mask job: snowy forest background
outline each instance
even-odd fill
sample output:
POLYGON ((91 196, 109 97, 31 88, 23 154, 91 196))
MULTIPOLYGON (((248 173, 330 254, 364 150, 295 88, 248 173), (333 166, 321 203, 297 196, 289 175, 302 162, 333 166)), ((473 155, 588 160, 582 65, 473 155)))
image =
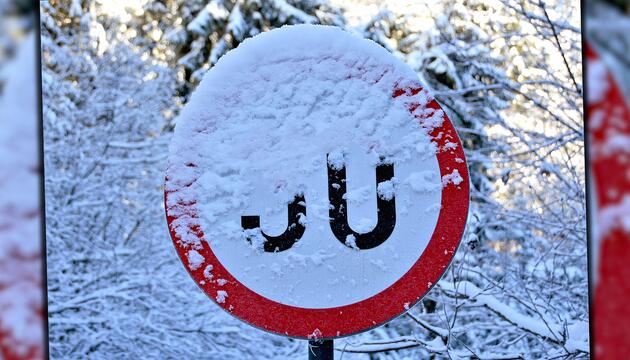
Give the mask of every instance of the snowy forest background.
POLYGON ((404 316, 370 332, 335 341, 338 359, 472 358, 477 359, 571 359, 588 357, 588 295, 580 21, 579 2, 559 0, 448 0, 439 1, 307 0, 50 0, 41 2, 42 59, 50 354, 52 358, 138 358, 289 359, 306 357, 306 342, 268 334, 247 325, 221 311, 193 283, 178 260, 167 231, 163 206, 163 182, 168 145, 178 113, 205 72, 225 53, 246 38, 285 24, 319 23, 339 26, 375 41, 409 64, 434 93, 456 126, 465 148, 471 175, 471 211, 465 236, 450 270, 423 301, 404 316))

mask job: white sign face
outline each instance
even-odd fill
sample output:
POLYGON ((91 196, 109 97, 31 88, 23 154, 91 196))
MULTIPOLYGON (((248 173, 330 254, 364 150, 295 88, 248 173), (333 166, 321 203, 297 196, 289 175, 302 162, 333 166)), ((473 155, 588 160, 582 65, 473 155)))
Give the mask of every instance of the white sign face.
MULTIPOLYGON (((177 121, 166 185, 166 208, 172 235, 181 257, 196 281, 221 306, 256 325, 284 333, 256 314, 237 314, 239 307, 255 301, 290 317, 292 309, 343 309, 368 302, 392 301, 396 307, 383 312, 399 311, 417 301, 437 280, 452 257, 464 225, 468 199, 467 173, 461 144, 445 114, 418 82, 415 73, 372 41, 362 40, 333 27, 293 26, 260 35, 226 55, 206 76, 177 121), (433 244, 425 264, 419 263, 429 244, 433 244), (387 292, 404 286, 406 290, 392 298, 387 292), (400 281, 405 277, 417 288, 416 292, 400 281), (445 190, 450 200, 445 209, 445 190)), ((331 334, 351 333, 366 326, 350 321, 347 327, 331 334)))
MULTIPOLYGON (((287 250, 269 253, 237 236, 228 241, 220 241, 219 233, 211 245, 217 257, 241 283, 262 296, 287 305, 309 308, 327 308, 351 304, 373 296, 388 287, 405 274, 418 259, 429 241, 435 227, 440 209, 441 179, 435 155, 424 159, 418 157, 393 164, 395 176, 388 182, 380 183, 380 190, 377 194, 376 172, 366 146, 356 146, 348 149, 346 157, 347 201, 348 225, 357 233, 368 233, 375 228, 377 221, 377 195, 384 199, 394 199, 396 219, 393 231, 379 246, 369 249, 356 249, 338 240, 330 228, 326 154, 317 153, 294 159, 314 165, 311 173, 295 167, 288 177, 270 175, 262 169, 243 172, 241 181, 252 188, 247 201, 242 208, 234 209, 225 215, 229 222, 238 223, 242 215, 260 215, 260 229, 266 234, 277 236, 285 232, 288 225, 287 193, 278 187, 295 181, 303 191, 306 205, 305 230, 301 238, 287 250), (255 182, 249 182, 245 179, 259 179, 255 182)), ((325 141, 330 135, 323 133, 309 139, 301 137, 291 139, 301 141, 325 141)), ((260 149, 256 156, 273 158, 265 149, 260 149)), ((404 136, 403 128, 392 132, 392 136, 404 136)), ((257 136, 266 136, 263 131, 257 136)))

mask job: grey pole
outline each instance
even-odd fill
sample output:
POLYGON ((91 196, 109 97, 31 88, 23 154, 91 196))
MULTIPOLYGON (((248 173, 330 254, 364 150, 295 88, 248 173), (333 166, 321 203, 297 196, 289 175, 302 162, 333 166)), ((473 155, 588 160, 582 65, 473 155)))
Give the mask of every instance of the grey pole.
POLYGON ((334 360, 334 344, 333 340, 309 340, 308 347, 309 356, 308 359, 311 360, 334 360))

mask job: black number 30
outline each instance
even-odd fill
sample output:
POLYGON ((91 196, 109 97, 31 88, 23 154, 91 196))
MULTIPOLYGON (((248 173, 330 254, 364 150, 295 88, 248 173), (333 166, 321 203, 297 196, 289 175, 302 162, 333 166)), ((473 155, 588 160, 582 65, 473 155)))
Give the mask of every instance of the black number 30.
MULTIPOLYGON (((387 240, 392 233, 396 224, 395 195, 386 200, 377 195, 377 223, 371 231, 366 233, 358 233, 351 229, 348 222, 347 202, 345 198, 346 190, 346 170, 345 165, 339 169, 335 169, 328 161, 328 195, 330 204, 329 219, 331 229, 336 238, 344 245, 362 250, 375 248, 387 240), (353 237, 353 242, 348 242, 349 237, 353 237)), ((264 248, 265 252, 277 252, 284 251, 292 247, 303 235, 306 230, 301 218, 306 216, 306 204, 304 194, 294 196, 294 200, 288 204, 288 226, 280 236, 271 236, 261 232, 265 239, 264 248)), ((381 163, 376 168, 376 178, 377 190, 379 184, 391 180, 394 176, 394 164, 381 163)), ((241 216, 241 222, 243 229, 254 229, 260 227, 260 216, 241 216)), ((252 239, 248 236, 248 240, 251 244, 252 239)))

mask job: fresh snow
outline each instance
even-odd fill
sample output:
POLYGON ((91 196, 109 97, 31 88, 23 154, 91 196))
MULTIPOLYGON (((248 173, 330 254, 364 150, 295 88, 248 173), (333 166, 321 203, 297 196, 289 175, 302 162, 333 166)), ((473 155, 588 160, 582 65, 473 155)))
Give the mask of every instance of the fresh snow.
POLYGON ((602 101, 607 92, 609 88, 609 83, 607 78, 609 73, 605 65, 602 61, 596 60, 589 62, 589 67, 587 72, 588 76, 587 83, 588 81, 588 92, 587 97, 589 102, 593 103, 597 103, 602 101))
POLYGON ((192 270, 196 270, 197 269, 203 264, 205 260, 204 258, 198 251, 194 250, 190 250, 189 252, 188 250, 187 257, 189 266, 192 270))
POLYGON ((597 215, 597 220, 598 236, 603 238, 613 230, 618 229, 630 234, 630 195, 626 195, 617 203, 608 205, 599 209, 599 213, 597 215))
POLYGON ((442 182, 443 186, 447 186, 449 184, 453 184, 457 186, 458 185, 462 183, 463 179, 457 169, 454 169, 452 172, 446 175, 442 176, 442 182))
MULTIPOLYGON (((443 123, 443 112, 425 107, 434 98, 425 90, 394 97, 394 90, 421 86, 412 70, 377 44, 334 27, 307 25, 295 25, 273 30, 247 40, 221 58, 206 74, 179 117, 170 148, 166 204, 171 215, 183 214, 171 225, 188 249, 190 270, 200 267, 195 255, 201 243, 188 230, 198 224, 217 258, 240 282, 263 296, 285 304, 314 308, 346 305, 376 294, 389 286, 409 270, 422 253, 433 232, 438 217, 442 182, 436 156, 436 147, 427 133, 443 123), (359 254, 367 260, 400 257, 385 273, 378 262, 364 261, 360 267, 352 237, 341 243, 331 234, 328 222, 327 166, 337 169, 346 168, 349 225, 358 233, 370 232, 376 223, 376 198, 396 199, 397 221, 393 234, 383 245, 359 254), (305 195, 307 211, 300 219, 307 229, 302 238, 291 249, 275 254, 264 253, 261 230, 270 235, 282 234, 287 225, 287 205, 298 194, 305 195), (374 169, 381 161, 394 164, 396 178, 376 186, 374 169), (243 230, 238 226, 242 215, 259 215, 262 229, 243 230), (323 265, 310 262, 293 263, 295 256, 311 256, 322 251, 331 255, 323 265), (179 205, 195 203, 196 216, 188 216, 179 205), (300 281, 302 273, 319 273, 315 281, 300 281), (352 282, 353 290, 347 289, 347 282, 334 281, 341 272, 352 282), (284 284, 295 284, 288 292, 284 284), (417 104, 412 114, 409 109, 411 104, 417 104), (397 179, 414 179, 396 184, 397 179), (418 171, 423 174, 421 178, 413 178, 418 171), (347 296, 327 296, 344 292, 347 296)), ((455 172, 447 179, 458 185, 462 178, 455 172)))
POLYGON ((226 291, 220 290, 218 292, 217 290, 216 301, 219 303, 225 303, 227 296, 228 298, 228 294, 226 291))
POLYGON ((486 307, 498 315, 504 320, 512 325, 531 333, 554 342, 570 347, 573 351, 577 350, 587 353, 589 352, 589 338, 587 334, 588 323, 579 321, 573 323, 571 327, 566 328, 561 324, 557 324, 551 316, 540 312, 535 315, 529 315, 517 310, 514 306, 501 302, 497 297, 493 296, 490 292, 484 291, 469 281, 462 281, 456 284, 446 281, 442 281, 438 284, 443 290, 453 292, 462 295, 477 305, 486 307))

